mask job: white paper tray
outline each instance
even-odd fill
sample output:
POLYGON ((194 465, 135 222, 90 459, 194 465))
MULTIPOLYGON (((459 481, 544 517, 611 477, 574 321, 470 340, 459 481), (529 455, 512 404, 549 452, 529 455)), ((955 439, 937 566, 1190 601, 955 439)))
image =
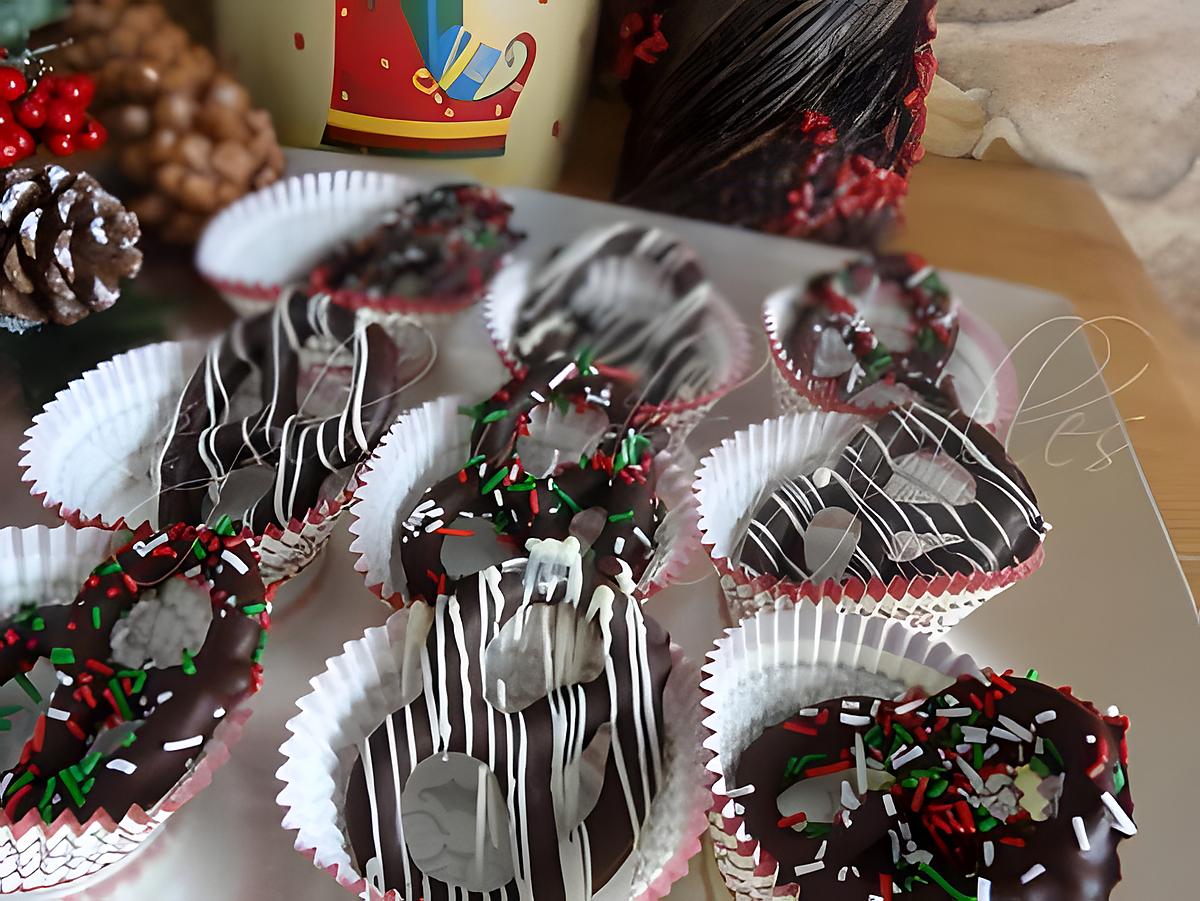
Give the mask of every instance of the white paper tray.
MULTIPOLYGON (((1068 407, 1091 399, 1081 431, 1103 430, 1119 423, 1084 338, 1075 335, 1054 359, 1036 387, 1030 403, 1054 397, 1082 383, 1085 388, 1035 412, 1050 418, 1016 430, 1012 445, 1054 526, 1042 571, 976 612, 951 634, 958 648, 997 668, 1039 669, 1045 682, 1073 685, 1078 695, 1104 707, 1113 703, 1132 717, 1130 776, 1140 834, 1120 846, 1125 877, 1116 899, 1191 898, 1197 895, 1191 844, 1197 834, 1195 774, 1183 764, 1200 745, 1200 723, 1192 693, 1200 681, 1197 622, 1192 599, 1132 452, 1120 451, 1109 467, 1091 473, 1084 468, 1099 458, 1094 436, 1060 438, 1051 450, 1054 460, 1075 456, 1076 462, 1059 468, 1047 464, 1043 449, 1068 407)), ((171 820, 162 837, 131 868, 104 882, 87 896, 129 899, 342 899, 350 896, 291 849, 292 835, 281 829, 274 774, 294 701, 342 644, 389 614, 363 587, 339 535, 307 589, 309 600, 292 606, 275 622, 266 658, 266 684, 241 743, 209 789, 171 820)), ((517 224, 530 233, 521 255, 536 255, 593 224, 629 218, 664 224, 697 246, 715 282, 757 328, 759 303, 772 290, 838 264, 845 252, 516 189, 517 224)), ((947 278, 967 305, 991 323, 1010 346, 1039 323, 1073 313, 1065 301, 1032 289, 953 274, 947 278)), ((476 313, 461 320, 433 375, 411 398, 413 404, 448 390, 492 389, 503 376, 476 313)), ((697 569, 696 584, 667 591, 648 606, 691 654, 701 657, 720 628, 714 578, 697 569)), ((694 444, 710 445, 735 429, 771 415, 769 377, 765 367, 754 381, 720 404, 694 444)), ((1015 357, 1023 388, 1071 324, 1056 324, 1015 357)), ((672 900, 724 896, 705 856, 671 895, 672 900)), ((1118 345, 1122 373, 1138 368, 1136 341, 1118 345)), ((313 169, 327 164, 328 158, 314 153, 291 161, 313 169)), ((1104 441, 1110 450, 1126 443, 1119 425, 1104 441)))

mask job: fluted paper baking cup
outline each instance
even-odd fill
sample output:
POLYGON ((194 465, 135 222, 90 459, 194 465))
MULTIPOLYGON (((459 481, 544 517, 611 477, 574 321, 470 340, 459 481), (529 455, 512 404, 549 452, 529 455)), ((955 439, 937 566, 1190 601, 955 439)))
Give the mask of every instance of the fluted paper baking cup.
MULTIPOLYGON (((110 529, 138 527, 146 522, 156 527, 158 488, 157 462, 176 414, 178 400, 197 364, 203 359, 203 343, 162 342, 120 354, 68 384, 36 417, 22 447, 23 480, 31 483, 31 493, 70 524, 110 529)), ((282 528, 274 526, 254 539, 264 580, 269 586, 296 575, 320 553, 352 495, 354 484, 352 475, 346 486, 282 528)))
POLYGON ((310 274, 331 249, 343 242, 370 231, 388 211, 395 209, 405 198, 423 189, 422 183, 391 173, 341 170, 291 177, 249 195, 227 207, 208 224, 196 248, 196 267, 240 315, 250 315, 270 308, 286 284, 307 282, 310 274))
POLYGON ((799 899, 799 886, 780 876, 778 863, 746 829, 737 802, 727 794, 740 754, 769 727, 814 704, 854 694, 894 699, 915 688, 930 692, 940 690, 962 675, 983 676, 972 657, 956 654, 949 645, 913 631, 897 621, 843 614, 827 601, 783 610, 761 611, 719 637, 703 668, 702 704, 707 711, 705 747, 713 754, 707 765, 714 780, 709 830, 720 872, 737 901, 799 899))
MULTIPOLYGON (((116 820, 102 809, 81 824, 69 810, 48 825, 34 809, 15 822, 0 810, 0 894, 35 892, 65 897, 102 879, 141 849, 152 839, 170 816, 211 782, 214 771, 229 758, 229 747, 237 740, 251 711, 244 706, 223 719, 189 773, 163 799, 147 810, 136 804, 116 820)), ((71 603, 90 572, 120 543, 111 532, 97 529, 49 528, 39 526, 25 529, 7 528, 0 530, 0 617, 8 619, 25 603, 71 603)), ((3 733, 4 767, 11 765, 33 729, 37 712, 27 710, 9 716, 13 729, 3 733)), ((22 693, 16 702, 29 700, 22 693)))
MULTIPOLYGON (((325 671, 311 680, 313 691, 296 702, 301 712, 286 723, 291 736, 280 749, 285 761, 276 775, 285 785, 276 800, 285 810, 282 827, 296 832, 295 849, 351 892, 371 901, 415 901, 392 889, 383 894, 368 884, 349 853, 349 842, 343 830, 345 789, 359 746, 391 713, 402 707, 401 688, 406 652, 406 634, 413 607, 394 612, 384 626, 368 629, 361 638, 345 644, 341 655, 328 659, 325 671)), ((702 746, 699 674, 676 645, 671 644, 672 670, 664 690, 664 780, 650 807, 639 842, 623 869, 593 897, 599 901, 653 901, 664 896, 675 882, 686 874, 689 861, 699 850, 711 796, 705 767, 708 755, 702 746)))
MULTIPOLYGON (((386 602, 399 607, 410 600, 400 555, 400 527, 428 488, 459 471, 468 457, 472 421, 458 410, 474 402, 458 395, 433 400, 402 415, 385 437, 360 474, 349 529, 355 537, 350 549, 357 556, 355 569, 363 574, 368 588, 386 602)), ((647 597, 673 583, 701 553, 698 537, 698 510, 690 486, 690 469, 682 447, 661 454, 656 462, 661 468, 659 495, 668 511, 655 537, 659 545, 639 585, 639 596, 647 597)))
MULTIPOLYGON (((709 315, 705 317, 706 338, 704 348, 709 357, 710 381, 699 396, 689 399, 676 399, 659 404, 645 404, 639 411, 640 421, 663 421, 681 435, 700 422, 717 401, 734 389, 746 378, 750 370, 753 343, 750 330, 727 302, 715 293, 709 299, 709 315)), ((483 305, 485 324, 495 349, 504 365, 515 375, 520 375, 524 368, 513 347, 513 337, 521 304, 525 299, 534 267, 527 261, 518 261, 510 264, 493 279, 483 305)))
MULTIPOLYGON (((960 329, 954 352, 945 368, 945 375, 953 378, 965 412, 997 434, 1010 425, 1018 407, 1018 383, 1009 352, 1002 340, 988 324, 967 310, 959 308, 960 329)), ((774 293, 762 305, 762 319, 772 360, 772 386, 777 409, 781 412, 802 412, 815 409, 871 415, 883 413, 894 406, 884 396, 873 399, 868 395, 844 400, 837 396, 832 380, 813 377, 802 371, 790 355, 785 344, 799 306, 796 290, 790 288, 774 293)))
POLYGON ((927 631, 944 631, 992 597, 1036 570, 1044 560, 1041 546, 1022 563, 993 572, 979 572, 903 580, 899 576, 886 584, 876 578, 866 582, 856 576, 840 581, 796 582, 770 574, 755 575, 731 559, 767 487, 823 467, 833 467, 854 433, 872 418, 854 413, 811 411, 789 414, 750 426, 724 441, 701 462, 694 487, 698 502, 701 542, 717 570, 724 596, 734 623, 765 608, 830 600, 842 611, 903 619, 912 627, 927 631))

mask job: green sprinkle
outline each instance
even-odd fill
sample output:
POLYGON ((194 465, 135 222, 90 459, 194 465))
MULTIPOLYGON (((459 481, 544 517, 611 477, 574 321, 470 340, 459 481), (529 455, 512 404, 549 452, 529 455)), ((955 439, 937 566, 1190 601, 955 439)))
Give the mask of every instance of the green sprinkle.
POLYGON ((93 574, 100 576, 123 572, 122 566, 115 558, 102 564, 93 570, 93 574))
POLYGON ((926 875, 949 895, 955 901, 977 901, 976 897, 972 895, 967 895, 959 891, 935 870, 927 864, 921 863, 919 866, 919 870, 926 875))
POLYGON ((497 409, 483 416, 482 421, 483 424, 490 424, 502 420, 510 415, 510 411, 506 409, 497 409))
POLYGON ((502 482, 505 477, 507 470, 501 468, 485 483, 481 490, 481 495, 486 495, 490 493, 502 482))
POLYGON ((1114 778, 1114 794, 1119 794, 1124 788, 1126 784, 1126 778, 1122 767, 1119 763, 1114 766, 1113 776, 1114 778))
POLYGON ((55 666, 71 664, 75 663, 75 656, 73 651, 69 648, 56 647, 51 650, 50 659, 55 666))
POLYGON ((76 806, 81 806, 85 803, 85 798, 69 768, 59 772, 59 776, 63 785, 71 796, 72 800, 76 806))
POLYGON ((45 621, 43 617, 39 616, 34 616, 30 622, 30 628, 34 631, 43 631, 45 628, 45 621))
POLYGON ((0 708, 0 717, 9 717, 24 710, 23 706, 17 705, 7 705, 0 708))
POLYGON ((919 283, 919 286, 932 293, 937 294, 944 294, 948 293, 939 273, 935 270, 931 270, 929 274, 919 283))
POLYGON ((242 608, 242 613, 249 615, 256 615, 265 611, 266 607, 266 603, 256 603, 254 604, 248 605, 242 608))
POLYGON ((227 514, 220 517, 214 529, 217 534, 225 536, 230 536, 234 535, 233 519, 227 514))
POLYGON ((999 824, 999 820, 989 815, 979 819, 976 825, 979 831, 984 832, 989 832, 999 824))
POLYGON ((623 442, 613 460, 613 472, 617 473, 624 469, 628 464, 626 449, 623 442))
POLYGON ((864 736, 864 741, 866 745, 877 748, 882 744, 883 738, 883 734, 882 727, 876 722, 864 736))
POLYGON ((1043 738, 1044 745, 1051 753, 1061 770, 1066 771, 1065 763, 1054 742, 1048 738, 1043 738))
POLYGON ((932 353, 936 348, 938 342, 937 337, 933 330, 929 328, 925 328, 920 331, 917 336, 917 345, 920 351, 927 354, 932 353))
POLYGON ((930 782, 925 794, 925 798, 936 798, 942 795, 949 787, 949 782, 944 781, 930 782))
POLYGON ((125 695, 118 678, 115 677, 108 680, 108 684, 118 708, 118 710, 122 718, 127 721, 132 721, 134 718, 129 706, 125 695))
POLYGON ((458 406, 458 413, 469 418, 476 420, 481 416, 483 411, 486 407, 486 402, 471 406, 458 406))
POLYGON ((91 752, 83 758, 78 766, 83 775, 90 775, 102 756, 100 752, 91 752))
POLYGON ((907 789, 913 789, 917 787, 920 781, 918 778, 908 777, 900 781, 901 786, 907 789))
POLYGON ((594 351, 590 347, 586 346, 579 351, 576 362, 576 366, 580 373, 586 375, 591 370, 595 355, 594 351))
POLYGON ((208 555, 197 539, 192 545, 191 550, 196 559, 201 561, 205 560, 208 555))
POLYGON ((41 703, 43 699, 41 695, 33 684, 24 673, 15 675, 15 680, 25 693, 36 703, 41 703))
POLYGON ((260 633, 260 635, 256 649, 253 653, 251 658, 254 663, 258 663, 260 662, 268 640, 268 633, 264 631, 260 633))
POLYGON ((466 461, 463 467, 463 469, 471 468, 480 464, 486 461, 486 456, 482 454, 477 454, 466 461))
POLYGON ((1026 675, 1026 678, 1033 681, 1039 681, 1039 673, 1037 669, 1029 669, 1026 675))
POLYGON ((893 723, 893 730, 903 739, 906 744, 912 745, 916 744, 914 737, 910 732, 898 723, 893 723))
POLYGON ((136 694, 140 693, 145 683, 148 674, 142 670, 134 670, 124 669, 118 671, 116 675, 122 678, 130 678, 132 681, 132 693, 136 694))
POLYGON ((51 776, 47 782, 43 795, 37 806, 42 813, 43 819, 47 822, 52 822, 51 812, 49 808, 57 783, 57 777, 51 776))
POLYGON ((973 744, 973 767, 976 771, 982 768, 984 762, 983 751, 983 745, 979 744, 973 744))
POLYGON ((131 731, 121 742, 121 746, 125 748, 131 747, 137 739, 136 733, 131 731))
POLYGON ((631 509, 624 512, 610 515, 607 520, 610 522, 617 523, 632 520, 634 517, 634 513, 631 509))
POLYGON ((1048 777, 1051 773, 1050 767, 1039 757, 1033 756, 1029 762, 1030 768, 1038 775, 1043 778, 1048 777))
POLYGON ((101 612, 99 606, 93 606, 91 611, 93 627, 97 630, 101 628, 101 612))
POLYGON ((35 778, 33 772, 28 770, 10 784, 4 796, 10 796, 27 784, 32 782, 35 778))
POLYGON ((575 501, 562 489, 556 484, 553 490, 574 513, 578 513, 582 510, 575 501))
POLYGON ((823 823, 808 822, 805 827, 802 834, 808 838, 819 838, 827 835, 832 832, 832 825, 823 823))
POLYGON ((193 656, 187 648, 184 648, 181 655, 182 659, 182 668, 184 673, 190 676, 196 674, 196 668, 193 656))

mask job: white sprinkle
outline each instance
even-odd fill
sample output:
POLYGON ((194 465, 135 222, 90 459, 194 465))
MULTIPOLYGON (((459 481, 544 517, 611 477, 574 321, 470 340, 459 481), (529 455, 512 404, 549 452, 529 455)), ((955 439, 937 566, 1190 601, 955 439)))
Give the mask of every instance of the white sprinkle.
POLYGON ((1120 716, 1120 712, 1119 708, 1115 705, 1110 705, 1107 709, 1107 715, 1111 717, 1116 717, 1120 716))
POLYGON ((864 794, 868 791, 867 776, 865 761, 866 757, 862 733, 855 732, 855 755, 856 767, 857 787, 859 794, 864 794))
POLYGON ((844 882, 849 871, 848 867, 844 866, 839 870, 838 877, 838 881, 842 881, 844 882))
POLYGON ((885 792, 881 794, 881 800, 886 813, 890 817, 896 817, 897 811, 894 800, 890 792, 885 792))
POLYGON ((1090 851, 1091 847, 1083 819, 1079 816, 1072 817, 1072 824, 1079 849, 1083 852, 1090 851))
POLYGON ((871 722, 870 718, 864 715, 842 713, 839 718, 843 724, 854 726, 862 726, 867 725, 871 722))
POLYGON ((948 718, 969 717, 973 711, 969 708, 965 707, 957 707, 955 708, 940 708, 935 711, 936 716, 948 718))
POLYGON ((805 708, 798 712, 797 716, 811 718, 819 715, 819 710, 816 708, 805 708))
POLYGON ((815 856, 814 860, 822 860, 825 854, 827 847, 827 840, 823 840, 815 856))
POLYGON ((994 845, 992 841, 986 841, 983 846, 983 856, 985 867, 991 867, 994 861, 994 845))
POLYGON ((634 527, 633 532, 634 536, 648 548, 652 546, 650 541, 640 527, 634 527))
POLYGON ((1120 832, 1128 836, 1134 836, 1137 832, 1136 826, 1110 792, 1104 792, 1101 796, 1102 801, 1105 805, 1114 822, 1114 827, 1120 832))
POLYGON ((991 728, 991 735, 997 738, 1009 741, 1016 742, 1020 741, 1019 737, 1006 729, 997 726, 991 728))
POLYGON ((987 730, 979 727, 969 726, 963 726, 962 731, 964 740, 969 743, 984 744, 988 743, 988 734, 987 730))
POLYGON ((1023 741, 1029 742, 1033 740, 1033 733, 1009 717, 1001 714, 997 719, 999 723, 1016 735, 1023 741))
POLYGON ((1035 722, 1038 724, 1043 724, 1055 721, 1057 716, 1055 710, 1047 710, 1040 713, 1035 716, 1035 722))
POLYGON ((893 863, 898 863, 900 858, 900 850, 899 839, 895 831, 888 829, 891 845, 893 863))
POLYGON ((1085 737, 1087 744, 1091 745, 1096 743, 1096 736, 1090 734, 1085 737))
POLYGON ((984 786, 983 781, 978 773, 967 763, 963 757, 957 757, 956 763, 966 776, 972 787, 976 792, 980 791, 984 786))
POLYGON ((106 768, 120 772, 127 775, 133 774, 137 770, 137 766, 131 762, 120 758, 113 758, 108 761, 106 768))
POLYGON ((203 743, 203 736, 197 735, 189 738, 180 740, 167 742, 163 744, 163 751, 167 752, 186 749, 199 746, 203 743))
POLYGON ((1032 881, 1045 872, 1045 868, 1042 864, 1038 863, 1028 869, 1020 878, 1021 884, 1027 884, 1032 881))
POLYGON ((218 706, 214 711, 213 716, 214 719, 218 719, 222 717, 226 714, 226 710, 222 707, 218 706))
POLYGON ((623 552, 625 544, 625 540, 623 536, 617 536, 614 540, 613 546, 614 554, 618 555, 623 552))
POLYGON ((58 680, 63 685, 68 687, 74 684, 74 679, 68 674, 59 670, 55 672, 58 680))
POLYGON ((815 862, 801 865, 796 867, 794 872, 796 876, 802 876, 822 870, 825 865, 823 861, 815 861, 815 862))
POLYGON ((977 901, 990 901, 991 897, 990 889, 991 885, 990 881, 983 876, 978 877, 976 896, 977 901))
POLYGON ((881 701, 877 698, 872 704, 870 711, 870 715, 875 718, 881 705, 881 701))
POLYGON ((725 796, 732 799, 747 796, 754 793, 755 787, 752 783, 741 787, 728 789, 724 792, 725 796))
POLYGON ((233 553, 228 549, 222 550, 221 559, 227 563, 237 571, 240 575, 244 575, 249 571, 249 567, 239 556, 233 553))
POLYGON ((847 710, 859 710, 861 706, 860 702, 849 700, 842 700, 842 709, 847 710))
POLYGON ((901 821, 899 825, 900 827, 901 836, 906 840, 911 840, 911 831, 907 822, 901 821))
POLYGON ((924 703, 924 699, 918 699, 908 702, 895 708, 894 713, 900 716, 906 715, 917 709, 919 707, 924 703))
POLYGON ((156 698, 156 704, 160 704, 164 703, 169 700, 173 697, 173 692, 169 691, 166 691, 159 694, 156 698))
POLYGON ((1035 742, 1035 753, 1040 756, 1040 755, 1044 754, 1044 742, 1042 738, 1038 737, 1035 742))
POLYGON ((59 721, 66 721, 70 719, 70 712, 51 707, 46 712, 49 718, 59 721))
POLYGON ((892 758, 891 762, 894 769, 898 769, 911 762, 921 757, 924 753, 923 749, 918 746, 909 749, 903 752, 899 751, 892 758))
POLYGON ((859 808, 861 803, 852 790, 848 781, 841 782, 841 803, 844 808, 853 811, 859 808))
POLYGON ((444 526, 444 519, 439 518, 426 525, 424 530, 426 534, 431 533, 444 526))

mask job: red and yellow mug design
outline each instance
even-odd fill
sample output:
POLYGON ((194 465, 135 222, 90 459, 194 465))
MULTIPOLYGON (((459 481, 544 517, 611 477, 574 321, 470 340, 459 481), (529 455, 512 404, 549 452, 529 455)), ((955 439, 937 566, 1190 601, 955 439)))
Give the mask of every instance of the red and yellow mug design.
POLYGON ((536 43, 527 31, 508 38, 471 29, 471 0, 335 0, 335 29, 332 95, 324 136, 324 143, 378 149, 413 156, 466 157, 503 156, 511 118, 535 63, 536 43))

